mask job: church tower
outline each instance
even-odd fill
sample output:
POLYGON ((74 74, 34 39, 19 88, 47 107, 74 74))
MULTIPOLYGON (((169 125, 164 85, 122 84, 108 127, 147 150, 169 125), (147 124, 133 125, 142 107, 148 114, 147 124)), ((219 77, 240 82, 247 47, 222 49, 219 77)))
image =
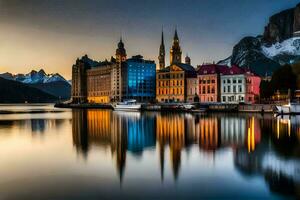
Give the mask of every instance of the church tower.
POLYGON ((170 50, 170 64, 177 63, 181 63, 182 61, 182 53, 181 48, 179 44, 179 40, 177 32, 177 29, 175 29, 175 34, 173 40, 173 44, 170 50))
POLYGON ((186 54, 185 60, 185 64, 191 65, 191 60, 189 56, 187 55, 186 54))
POLYGON ((160 46, 158 59, 159 61, 159 69, 161 69, 165 68, 165 51, 164 40, 164 36, 162 31, 161 41, 161 45, 160 46))
POLYGON ((119 42, 118 44, 118 48, 116 50, 116 62, 118 63, 125 62, 126 60, 126 55, 127 57, 126 52, 126 51, 124 47, 124 43, 122 41, 122 37, 121 37, 119 42))

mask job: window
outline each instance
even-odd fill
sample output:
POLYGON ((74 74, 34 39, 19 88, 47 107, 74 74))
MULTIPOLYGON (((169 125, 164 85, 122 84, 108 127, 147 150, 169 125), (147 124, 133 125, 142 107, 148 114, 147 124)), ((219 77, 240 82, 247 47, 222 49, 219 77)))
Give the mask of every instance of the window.
POLYGON ((205 94, 206 93, 206 89, 204 85, 202 88, 202 94, 205 94))
POLYGON ((227 79, 227 83, 231 83, 231 80, 229 79, 227 79))
POLYGON ((226 80, 223 80, 224 85, 226 82, 226 80))
POLYGON ((227 86, 227 92, 230 93, 231 91, 230 86, 227 86))
POLYGON ((212 81, 211 79, 211 83, 215 83, 215 82, 214 78, 212 81))
POLYGON ((226 97, 225 96, 221 97, 223 98, 223 102, 226 102, 226 97))
POLYGON ((233 79, 233 83, 236 83, 236 79, 233 79))
POLYGON ((226 87, 224 85, 223 90, 223 92, 226 93, 226 87))
POLYGON ((233 88, 233 92, 236 93, 236 86, 234 84, 233 88))
POLYGON ((238 83, 242 83, 242 80, 240 79, 239 78, 238 83))
POLYGON ((212 90, 211 90, 214 95, 215 92, 215 87, 212 87, 212 90))
POLYGON ((242 93, 242 86, 241 85, 237 86, 239 87, 239 92, 242 93))

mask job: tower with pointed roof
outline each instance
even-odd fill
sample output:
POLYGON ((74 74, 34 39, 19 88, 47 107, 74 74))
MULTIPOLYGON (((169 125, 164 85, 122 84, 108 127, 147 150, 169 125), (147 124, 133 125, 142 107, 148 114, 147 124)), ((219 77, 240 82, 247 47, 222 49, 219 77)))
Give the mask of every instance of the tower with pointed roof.
POLYGON ((191 60, 189 56, 187 55, 186 54, 185 60, 185 64, 191 65, 191 60))
POLYGON ((119 42, 118 44, 118 48, 116 50, 116 62, 118 63, 125 62, 126 60, 126 55, 127 57, 126 50, 124 47, 124 44, 122 40, 122 37, 121 37, 119 42))
POLYGON ((179 38, 177 33, 177 29, 175 29, 175 33, 174 35, 173 42, 172 46, 170 50, 170 64, 177 63, 181 63, 182 61, 182 53, 181 48, 179 42, 179 38))
POLYGON ((163 30, 162 32, 161 40, 161 44, 160 46, 158 59, 159 61, 159 69, 161 69, 165 68, 165 52, 164 39, 163 30))

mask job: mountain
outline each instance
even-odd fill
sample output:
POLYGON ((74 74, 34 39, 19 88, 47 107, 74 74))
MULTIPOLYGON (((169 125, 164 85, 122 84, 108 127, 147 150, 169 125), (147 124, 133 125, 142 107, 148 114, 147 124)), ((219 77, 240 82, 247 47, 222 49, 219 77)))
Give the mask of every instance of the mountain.
POLYGON ((36 88, 33 88, 26 84, 21 83, 16 81, 8 80, 0 77, 0 103, 22 103, 26 102, 31 103, 47 103, 54 102, 58 100, 58 98, 54 96, 44 92, 36 88))
POLYGON ((30 86, 41 90, 47 93, 57 97, 60 99, 66 100, 70 99, 71 90, 71 86, 68 82, 64 81, 54 81, 56 82, 40 83, 30 84, 30 86))
POLYGON ((46 74, 44 70, 42 69, 37 72, 38 71, 33 70, 29 73, 25 74, 18 74, 14 75, 8 72, 3 74, 0 74, 0 77, 10 80, 14 80, 20 82, 30 84, 43 83, 47 83, 59 81, 63 81, 67 82, 67 80, 57 73, 53 74, 46 74))
POLYGON ((229 65, 233 64, 249 68, 262 76, 270 75, 282 65, 296 63, 300 61, 300 3, 294 8, 285 10, 270 17, 269 21, 262 36, 250 37, 245 37, 238 42, 233 48, 232 54, 229 58, 219 61, 219 64, 225 64, 229 65))
POLYGON ((16 81, 22 83, 27 84, 31 87, 33 87, 56 97, 60 99, 68 99, 70 98, 71 90, 71 86, 69 82, 63 77, 59 74, 58 73, 50 74, 46 74, 44 70, 42 69, 38 71, 33 70, 29 73, 25 74, 14 74, 16 75, 7 72, 2 74, 0 74, 0 78, 1 77, 8 80, 16 81))

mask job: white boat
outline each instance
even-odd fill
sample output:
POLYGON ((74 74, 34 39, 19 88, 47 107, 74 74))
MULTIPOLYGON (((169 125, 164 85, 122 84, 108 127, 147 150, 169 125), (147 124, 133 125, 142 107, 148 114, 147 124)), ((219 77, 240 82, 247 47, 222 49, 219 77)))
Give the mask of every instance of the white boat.
POLYGON ((183 104, 183 108, 187 110, 190 110, 195 108, 196 107, 192 104, 183 104))
POLYGON ((276 106, 277 110, 277 113, 280 114, 300 114, 300 104, 298 103, 291 103, 284 105, 280 105, 276 106))
POLYGON ((141 110, 141 104, 139 104, 135 101, 137 100, 125 100, 127 101, 117 103, 114 107, 113 105, 114 110, 119 111, 137 111, 141 110))

